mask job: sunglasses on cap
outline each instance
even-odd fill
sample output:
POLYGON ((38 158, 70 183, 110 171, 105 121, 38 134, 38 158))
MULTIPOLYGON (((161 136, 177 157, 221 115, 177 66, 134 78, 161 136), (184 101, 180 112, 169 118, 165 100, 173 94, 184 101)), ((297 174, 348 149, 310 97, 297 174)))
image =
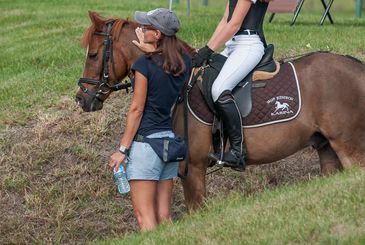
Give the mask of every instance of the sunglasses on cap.
POLYGON ((150 26, 141 26, 141 29, 143 33, 144 33, 149 30, 157 31, 156 30, 156 29, 150 26))

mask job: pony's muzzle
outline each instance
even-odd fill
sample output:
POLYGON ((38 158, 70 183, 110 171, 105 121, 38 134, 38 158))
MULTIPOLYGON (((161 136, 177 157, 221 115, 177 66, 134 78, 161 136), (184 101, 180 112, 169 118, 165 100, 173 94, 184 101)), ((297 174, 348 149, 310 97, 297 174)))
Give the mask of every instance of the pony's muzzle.
POLYGON ((76 102, 78 106, 83 107, 84 105, 84 98, 78 94, 75 96, 75 102, 76 102))
POLYGON ((79 93, 76 94, 75 100, 78 106, 79 106, 84 110, 82 111, 88 112, 101 110, 103 107, 103 102, 99 99, 96 97, 92 97, 86 96, 86 97, 79 93))

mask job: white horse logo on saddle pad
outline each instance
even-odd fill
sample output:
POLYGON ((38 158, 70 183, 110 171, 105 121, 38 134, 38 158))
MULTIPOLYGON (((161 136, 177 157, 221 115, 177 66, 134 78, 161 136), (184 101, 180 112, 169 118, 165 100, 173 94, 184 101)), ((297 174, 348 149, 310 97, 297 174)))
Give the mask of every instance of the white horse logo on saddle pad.
POLYGON ((280 115, 289 114, 294 113, 290 108, 289 104, 284 102, 284 103, 279 102, 281 101, 276 101, 275 104, 275 111, 271 113, 271 116, 280 115))
POLYGON ((276 101, 275 103, 276 107, 274 113, 278 111, 280 108, 283 112, 284 110, 289 111, 289 105, 286 103, 281 104, 280 101, 276 101))

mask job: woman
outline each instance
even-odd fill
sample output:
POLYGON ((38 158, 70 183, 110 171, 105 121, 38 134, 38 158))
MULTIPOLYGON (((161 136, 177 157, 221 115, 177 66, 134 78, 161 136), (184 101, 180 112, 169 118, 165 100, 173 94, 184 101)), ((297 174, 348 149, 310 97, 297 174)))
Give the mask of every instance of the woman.
POLYGON ((128 115, 125 130, 120 142, 120 149, 110 157, 109 167, 118 168, 121 163, 125 161, 127 152, 130 152, 126 168, 127 175, 131 188, 131 195, 134 212, 141 230, 149 230, 154 228, 163 221, 170 219, 170 212, 173 178, 177 176, 178 168, 178 162, 165 163, 158 157, 149 144, 135 141, 134 136, 139 135, 151 138, 173 137, 172 124, 170 114, 171 109, 176 100, 185 80, 187 80, 191 70, 191 58, 185 53, 183 45, 175 36, 180 27, 179 20, 175 14, 167 9, 157 9, 147 12, 135 12, 135 20, 142 26, 135 31, 141 43, 133 42, 138 46, 149 53, 140 57, 133 65, 132 70, 135 76, 134 86, 134 93, 128 115))
MULTIPOLYGON (((260 61, 264 53, 265 40, 262 31, 262 24, 269 0, 262 2, 258 0, 228 0, 223 17, 217 26, 212 36, 206 46, 200 49, 197 54, 193 59, 193 66, 198 67, 206 63, 212 53, 217 50, 225 43, 226 47, 222 53, 227 59, 220 73, 214 82, 212 88, 212 96, 217 111, 223 122, 225 132, 227 132, 230 143, 230 148, 228 152, 225 152, 222 160, 226 166, 229 166, 242 172, 245 168, 245 158, 247 154, 242 127, 241 116, 232 94, 234 88, 245 76, 249 74, 260 61)), ((210 157, 214 159, 220 159, 219 154, 214 154, 210 157)))

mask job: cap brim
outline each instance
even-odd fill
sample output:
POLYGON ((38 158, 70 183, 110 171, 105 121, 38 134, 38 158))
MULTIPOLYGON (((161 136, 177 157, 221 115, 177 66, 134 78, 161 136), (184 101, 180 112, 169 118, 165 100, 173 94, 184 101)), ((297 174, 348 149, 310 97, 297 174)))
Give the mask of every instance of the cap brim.
POLYGON ((136 22, 142 25, 150 25, 152 24, 148 21, 147 12, 136 11, 135 14, 135 18, 136 22))

